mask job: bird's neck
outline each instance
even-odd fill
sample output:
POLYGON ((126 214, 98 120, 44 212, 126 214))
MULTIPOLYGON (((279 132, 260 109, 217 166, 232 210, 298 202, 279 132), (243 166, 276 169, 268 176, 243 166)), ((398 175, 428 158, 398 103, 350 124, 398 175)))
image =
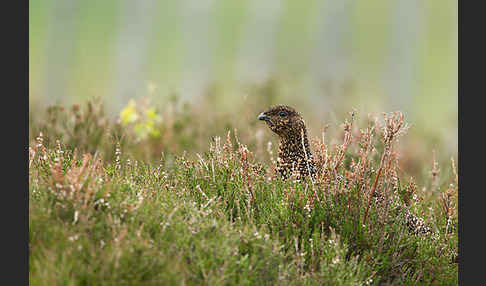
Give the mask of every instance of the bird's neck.
POLYGON ((301 158, 304 159, 311 159, 312 156, 307 135, 307 131, 304 127, 303 132, 302 132, 294 136, 290 136, 281 138, 280 145, 280 152, 283 154, 303 154, 307 156, 307 158, 301 158))

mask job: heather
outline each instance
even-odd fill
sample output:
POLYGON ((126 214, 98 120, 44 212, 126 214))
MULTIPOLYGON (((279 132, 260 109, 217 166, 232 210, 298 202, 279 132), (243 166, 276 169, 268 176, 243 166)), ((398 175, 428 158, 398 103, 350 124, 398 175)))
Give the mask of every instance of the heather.
POLYGON ((458 182, 455 154, 445 154, 430 150, 422 154, 411 146, 429 139, 416 135, 401 111, 380 114, 361 114, 355 110, 342 111, 342 122, 333 126, 311 123, 312 115, 306 117, 312 132, 309 138, 319 172, 314 179, 298 180, 295 176, 283 181, 275 172, 277 140, 255 117, 276 99, 265 102, 252 97, 235 109, 217 113, 209 97, 196 104, 182 102, 175 97, 163 104, 153 104, 148 99, 131 101, 115 116, 109 116, 101 100, 92 100, 69 106, 32 107, 30 113, 29 142, 29 281, 34 285, 346 285, 456 285, 458 266, 457 204, 458 182))

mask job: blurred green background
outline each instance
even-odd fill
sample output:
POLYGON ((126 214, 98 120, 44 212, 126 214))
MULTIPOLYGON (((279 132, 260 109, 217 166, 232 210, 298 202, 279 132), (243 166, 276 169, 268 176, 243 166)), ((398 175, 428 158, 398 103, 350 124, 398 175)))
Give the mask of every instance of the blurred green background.
POLYGON ((231 110, 248 92, 247 86, 275 80, 279 86, 279 97, 269 102, 291 103, 322 121, 334 116, 342 123, 343 112, 354 108, 363 114, 400 110, 404 112, 407 120, 416 131, 440 140, 448 154, 457 152, 457 63, 458 59, 457 0, 414 0, 326 1, 188 0, 156 1, 152 0, 83 0, 30 0, 29 5, 29 105, 41 106, 56 103, 69 104, 97 96, 101 97, 112 114, 117 115, 130 99, 150 95, 156 103, 162 104, 170 94, 176 93, 186 102, 195 102, 210 91, 217 90, 220 98, 214 102, 211 112, 231 110))

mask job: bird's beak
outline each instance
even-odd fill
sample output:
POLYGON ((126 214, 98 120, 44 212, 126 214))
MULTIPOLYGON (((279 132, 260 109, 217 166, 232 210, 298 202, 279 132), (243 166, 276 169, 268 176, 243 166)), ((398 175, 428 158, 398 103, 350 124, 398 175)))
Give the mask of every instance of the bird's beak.
POLYGON ((258 117, 259 120, 265 120, 265 121, 270 119, 270 117, 266 115, 262 112, 262 113, 259 114, 258 117))

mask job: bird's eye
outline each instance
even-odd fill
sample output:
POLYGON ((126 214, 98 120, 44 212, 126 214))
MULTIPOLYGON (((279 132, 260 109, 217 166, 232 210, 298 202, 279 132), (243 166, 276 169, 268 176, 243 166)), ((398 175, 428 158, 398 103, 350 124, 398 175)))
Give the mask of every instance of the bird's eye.
POLYGON ((283 111, 278 114, 282 117, 286 117, 287 116, 287 112, 283 111))

